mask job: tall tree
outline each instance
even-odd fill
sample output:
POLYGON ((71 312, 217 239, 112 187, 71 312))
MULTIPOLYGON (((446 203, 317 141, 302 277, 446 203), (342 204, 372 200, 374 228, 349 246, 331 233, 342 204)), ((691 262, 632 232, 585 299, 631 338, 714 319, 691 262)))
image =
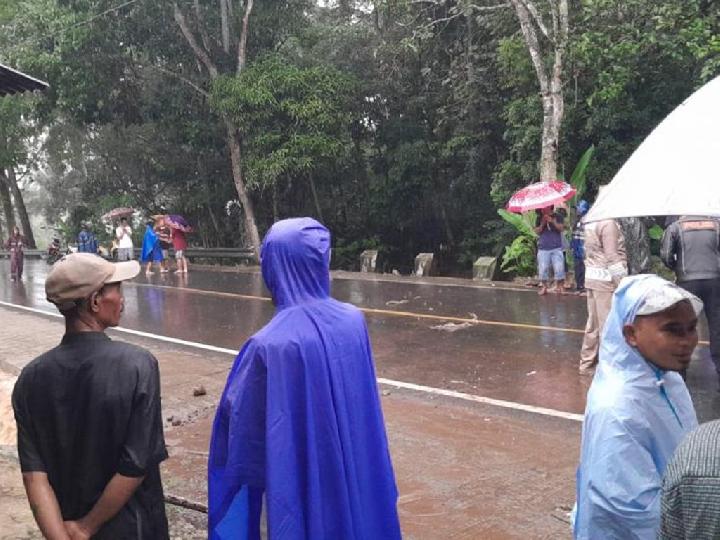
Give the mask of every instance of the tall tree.
MULTIPOLYGON (((192 50, 199 64, 203 66, 210 81, 214 81, 222 74, 223 64, 212 58, 215 43, 208 34, 202 8, 198 0, 194 0, 194 31, 186 15, 176 2, 173 6, 174 18, 187 43, 192 50), (197 33, 201 37, 198 41, 197 33)), ((260 241, 253 202, 248 191, 243 173, 241 133, 231 118, 224 117, 226 140, 230 156, 234 183, 240 203, 243 209, 245 221, 245 232, 251 243, 257 257, 259 257, 260 241)), ((253 0, 245 0, 243 14, 239 24, 232 24, 230 15, 231 5, 224 1, 220 0, 221 30, 223 51, 230 51, 229 42, 236 43, 236 52, 233 63, 226 63, 235 74, 239 75, 243 70, 247 61, 247 50, 251 16, 254 4, 253 0)))
POLYGON ((551 181, 557 178, 558 157, 560 134, 564 113, 563 81, 565 53, 568 44, 569 26, 568 0, 548 0, 548 9, 552 25, 547 25, 545 16, 539 8, 535 0, 508 0, 514 9, 519 22, 523 37, 533 64, 540 90, 543 114, 540 166, 540 181, 551 181))

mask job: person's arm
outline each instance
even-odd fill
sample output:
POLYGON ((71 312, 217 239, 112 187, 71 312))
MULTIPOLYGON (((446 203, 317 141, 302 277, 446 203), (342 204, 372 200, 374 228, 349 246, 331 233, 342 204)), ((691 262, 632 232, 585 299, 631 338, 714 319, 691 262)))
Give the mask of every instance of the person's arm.
POLYGON ((626 254, 623 235, 618 224, 614 220, 610 220, 600 225, 599 230, 599 234, 604 255, 608 269, 612 277, 612 281, 616 286, 628 274, 626 254))
POLYGON ((563 216, 558 214, 554 214, 551 218, 551 222, 557 231, 562 233, 565 229, 564 218, 563 216))
POLYGON ((34 517, 44 537, 49 540, 64 540, 70 538, 64 526, 62 515, 55 493, 50 484, 46 473, 42 472, 25 472, 23 475, 23 481, 30 506, 34 517))
POLYGON ((547 225, 547 220, 546 215, 543 214, 543 215, 539 217, 536 221, 537 224, 535 228, 534 226, 534 230, 539 236, 543 232, 547 225))
POLYGON ((144 477, 127 477, 120 474, 115 474, 103 491, 101 496, 88 514, 76 521, 69 521, 64 524, 71 538, 91 538, 107 522, 113 518, 128 502, 138 487, 142 484, 144 477))
POLYGON ((664 232, 662 239, 660 256, 664 264, 673 271, 677 262, 677 249, 678 243, 677 238, 678 228, 675 224, 671 224, 664 232))

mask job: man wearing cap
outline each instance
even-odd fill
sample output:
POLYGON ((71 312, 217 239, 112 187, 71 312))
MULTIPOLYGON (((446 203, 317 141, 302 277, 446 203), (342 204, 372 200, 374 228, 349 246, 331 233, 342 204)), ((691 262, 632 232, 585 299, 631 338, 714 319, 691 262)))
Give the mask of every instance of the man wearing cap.
POLYGON ((92 254, 78 253, 66 256, 53 266, 46 281, 47 299, 56 305, 65 318, 66 330, 60 345, 35 359, 24 368, 15 386, 12 399, 18 430, 18 453, 28 499, 37 523, 46 538, 166 539, 168 532, 158 463, 167 458, 161 415, 158 361, 147 351, 132 345, 111 340, 103 331, 119 324, 124 304, 120 283, 136 276, 141 268, 136 261, 113 264, 92 254))

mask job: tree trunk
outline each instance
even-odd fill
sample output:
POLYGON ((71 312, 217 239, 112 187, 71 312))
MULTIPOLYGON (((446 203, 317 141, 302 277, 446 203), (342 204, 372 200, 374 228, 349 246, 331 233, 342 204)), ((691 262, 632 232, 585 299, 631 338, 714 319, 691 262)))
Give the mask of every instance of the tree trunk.
POLYGON ((15 218, 9 188, 9 184, 4 169, 0 169, 0 201, 2 204, 6 227, 8 232, 8 235, 11 234, 15 225, 15 218))
POLYGON ((558 144, 557 137, 559 134, 559 126, 556 124, 557 120, 557 116, 554 105, 554 99, 550 96, 545 96, 542 98, 543 106, 543 126, 541 146, 540 171, 540 180, 549 182, 557 180, 557 166, 558 144))
POLYGON ((223 49, 225 53, 230 53, 230 41, 229 18, 229 8, 227 0, 219 0, 220 5, 221 23, 221 29, 222 43, 223 49))
POLYGON ((318 220, 322 223, 324 223, 320 202, 316 187, 315 182, 311 174, 308 179, 310 185, 315 207, 318 220))
POLYGON ((8 167, 6 171, 6 176, 10 190, 12 194, 16 209, 20 220, 23 233, 27 246, 32 249, 36 249, 36 244, 32 230, 31 225, 27 211, 22 194, 17 183, 16 175, 13 167, 8 167))
POLYGON ((253 204, 246 189, 242 173, 241 151, 241 140, 238 132, 231 122, 226 121, 227 142, 230 152, 233 178, 237 193, 244 212, 245 231, 249 238, 256 258, 259 262, 260 248, 260 238, 256 223, 253 204))

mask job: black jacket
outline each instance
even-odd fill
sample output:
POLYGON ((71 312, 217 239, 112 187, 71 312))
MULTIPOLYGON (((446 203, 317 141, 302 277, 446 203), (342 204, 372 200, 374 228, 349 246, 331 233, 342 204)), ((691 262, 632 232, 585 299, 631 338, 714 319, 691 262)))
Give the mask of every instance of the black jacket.
POLYGON ((690 217, 684 216, 666 229, 662 240, 661 257, 664 263, 675 272, 679 282, 695 280, 712 279, 720 278, 720 223, 717 219, 706 217, 690 217))

